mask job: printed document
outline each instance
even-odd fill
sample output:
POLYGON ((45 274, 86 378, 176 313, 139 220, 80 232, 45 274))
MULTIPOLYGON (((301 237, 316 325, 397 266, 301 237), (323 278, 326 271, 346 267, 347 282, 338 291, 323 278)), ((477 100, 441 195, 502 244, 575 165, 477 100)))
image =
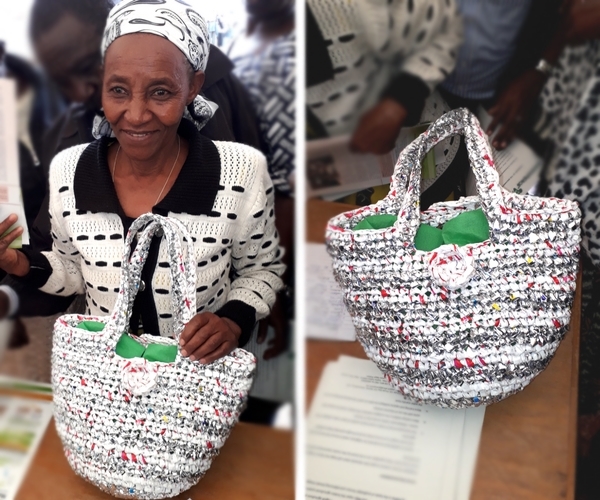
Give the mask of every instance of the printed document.
POLYGON ((333 340, 341 340, 354 341, 355 333, 351 318, 344 305, 342 291, 332 275, 332 262, 324 244, 312 243, 306 243, 306 295, 305 299, 306 309, 306 337, 311 338, 333 340))
POLYGON ((484 407, 466 410, 452 410, 415 404, 407 400, 387 382, 375 364, 369 360, 342 356, 338 361, 329 363, 324 370, 310 410, 307 425, 307 474, 306 499, 337 500, 351 498, 355 500, 468 500, 472 481, 484 412, 484 407))

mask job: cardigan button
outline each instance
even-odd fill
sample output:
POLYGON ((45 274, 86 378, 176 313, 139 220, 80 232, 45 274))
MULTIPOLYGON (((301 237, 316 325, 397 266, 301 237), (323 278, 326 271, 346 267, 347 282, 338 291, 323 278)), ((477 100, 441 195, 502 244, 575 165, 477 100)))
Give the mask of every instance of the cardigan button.
POLYGON ((146 286, 145 287, 145 283, 142 279, 140 282, 139 290, 143 292, 144 291, 146 286))
POLYGON ((162 227, 158 229, 155 234, 157 237, 162 238, 164 234, 163 228, 162 227))

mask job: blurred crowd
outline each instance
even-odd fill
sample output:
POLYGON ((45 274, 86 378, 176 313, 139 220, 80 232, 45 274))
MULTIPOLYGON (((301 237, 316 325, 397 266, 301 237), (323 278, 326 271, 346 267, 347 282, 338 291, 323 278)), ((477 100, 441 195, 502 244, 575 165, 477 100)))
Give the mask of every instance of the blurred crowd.
MULTIPOLYGON (((269 346, 264 355, 265 360, 281 355, 289 350, 290 322, 293 316, 293 283, 294 107, 295 46, 294 41, 294 1, 247 0, 240 3, 240 10, 245 8, 244 23, 234 33, 232 21, 221 15, 206 18, 211 44, 201 95, 218 105, 218 109, 200 133, 211 140, 233 141, 249 145, 264 152, 275 188, 276 223, 287 266, 285 293, 280 294, 270 317, 259 325, 259 343, 265 341, 270 326, 272 333, 269 346)), ((117 0, 34 0, 29 19, 29 35, 36 60, 29 61, 10 53, 10 40, 0 40, 0 77, 14 79, 17 85, 19 167, 23 199, 32 248, 49 251, 52 242, 48 212, 48 179, 50 163, 57 153, 72 146, 92 142, 94 121, 102 109, 102 62, 100 46, 108 14, 117 0)), ((19 318, 57 315, 66 311, 82 312, 83 297, 62 297, 47 294, 7 274, 0 283, 0 318, 16 318, 16 325, 10 340, 10 348, 26 346, 34 335, 46 335, 50 332, 27 331, 19 318)), ((201 14, 202 2, 192 2, 201 14)), ((44 362, 49 366, 49 352, 44 352, 44 362)))
MULTIPOLYGON (((476 113, 483 107, 491 117, 487 132, 495 149, 506 149, 516 137, 522 140, 544 159, 544 168, 536 186, 536 195, 577 199, 582 210, 583 290, 579 424, 578 498, 600 498, 600 488, 595 471, 600 461, 600 302, 600 133, 597 122, 600 116, 600 74, 598 68, 600 44, 600 1, 588 0, 361 0, 349 3, 343 0, 307 0, 307 75, 306 104, 308 140, 348 134, 350 148, 356 153, 386 154, 392 151, 402 127, 433 121, 450 108, 465 107, 476 113), (427 104, 442 101, 442 107, 427 104)), ((469 161, 462 143, 452 160, 438 166, 435 181, 422 188, 421 205, 424 210, 433 203, 465 196, 469 161)), ((381 199, 381 190, 374 186, 353 195, 351 202, 366 205, 381 199)))

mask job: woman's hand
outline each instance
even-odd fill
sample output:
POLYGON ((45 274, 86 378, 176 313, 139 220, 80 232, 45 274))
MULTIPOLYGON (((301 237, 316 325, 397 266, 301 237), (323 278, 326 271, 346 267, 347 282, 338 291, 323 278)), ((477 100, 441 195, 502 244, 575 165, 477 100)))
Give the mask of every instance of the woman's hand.
POLYGON ((589 0, 585 1, 579 0, 572 0, 568 9, 566 18, 564 23, 565 27, 565 40, 568 45, 579 45, 596 38, 600 37, 600 1, 596 0, 589 0))
POLYGON ((26 275, 29 271, 29 262, 25 254, 9 247, 11 243, 23 234, 23 227, 18 227, 9 232, 7 231, 17 222, 18 218, 16 214, 12 214, 0 223, 0 235, 5 235, 0 238, 0 268, 10 274, 21 276, 26 275))
POLYGON ((385 98, 362 116, 350 142, 350 148, 353 152, 360 153, 369 153, 380 155, 388 153, 394 149, 396 141, 403 125, 408 115, 407 111, 403 105, 391 98, 385 98))
POLYGON ((241 328, 234 322, 227 318, 222 318, 210 312, 204 312, 193 317, 185 327, 180 337, 180 345, 181 353, 184 357, 188 357, 192 361, 198 360, 203 364, 207 364, 228 354, 238 346, 238 340, 241 334, 241 328))
POLYGON ((539 71, 531 69, 514 79, 503 91, 488 112, 493 118, 487 130, 487 135, 492 135, 499 128, 493 139, 492 145, 499 150, 506 148, 518 133, 524 121, 529 115, 531 110, 547 78, 539 71))

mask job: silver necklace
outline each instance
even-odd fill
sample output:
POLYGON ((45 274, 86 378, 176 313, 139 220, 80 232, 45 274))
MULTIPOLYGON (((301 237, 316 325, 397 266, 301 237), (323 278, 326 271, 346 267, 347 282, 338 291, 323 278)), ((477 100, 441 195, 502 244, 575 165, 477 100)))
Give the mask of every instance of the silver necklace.
MULTIPOLYGON (((180 153, 180 148, 181 144, 180 137, 178 134, 178 152, 175 160, 172 166, 168 176, 154 204, 155 205, 158 203, 168 183, 178 160, 180 153)), ((121 148, 120 143, 113 163, 112 176, 113 184, 115 180, 115 171, 117 163, 117 159, 121 148)))

